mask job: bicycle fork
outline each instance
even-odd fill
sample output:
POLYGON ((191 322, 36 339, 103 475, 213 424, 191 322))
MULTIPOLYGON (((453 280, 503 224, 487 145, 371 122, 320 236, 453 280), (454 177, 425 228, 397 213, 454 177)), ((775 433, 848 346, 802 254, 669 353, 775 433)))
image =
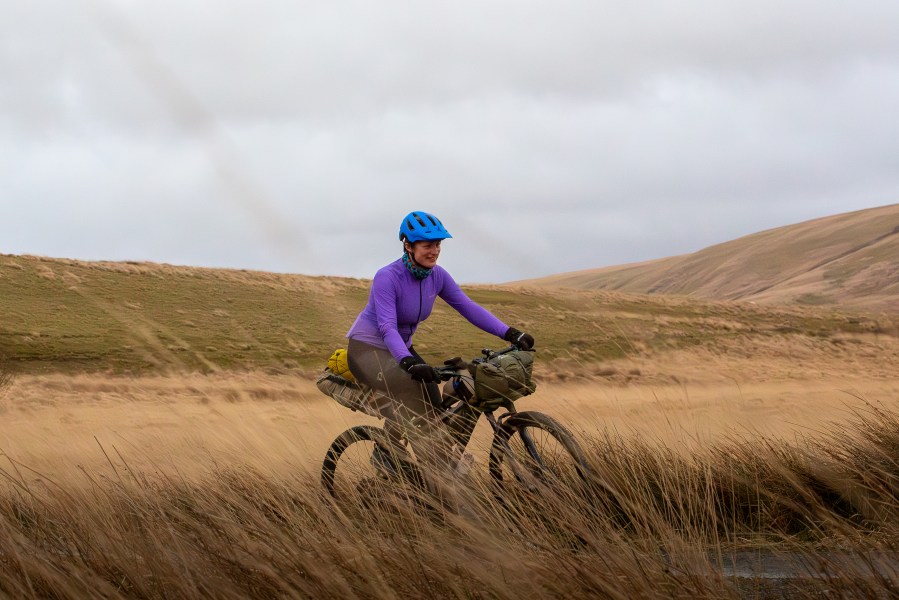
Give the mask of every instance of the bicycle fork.
MULTIPOLYGON (((528 475, 532 475, 524 467, 516 458, 509 443, 511 435, 507 438, 505 436, 501 436, 499 431, 502 426, 502 421, 506 417, 516 412, 513 407, 498 419, 494 416, 492 411, 484 413, 493 430, 495 436, 498 436, 501 441, 505 455, 516 479, 520 482, 525 482, 528 475)), ((544 462, 538 451, 533 439, 527 427, 521 427, 517 431, 528 454, 537 466, 541 472, 545 467, 544 462)))

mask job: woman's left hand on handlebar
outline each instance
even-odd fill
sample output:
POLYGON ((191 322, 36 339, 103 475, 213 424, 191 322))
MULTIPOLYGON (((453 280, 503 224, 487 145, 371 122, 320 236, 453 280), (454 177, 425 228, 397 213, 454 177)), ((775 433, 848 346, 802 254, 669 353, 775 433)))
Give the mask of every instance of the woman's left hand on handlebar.
POLYGON ((517 346, 523 350, 529 350, 533 348, 535 344, 534 338, 529 334, 514 328, 510 327, 504 336, 503 339, 517 346))

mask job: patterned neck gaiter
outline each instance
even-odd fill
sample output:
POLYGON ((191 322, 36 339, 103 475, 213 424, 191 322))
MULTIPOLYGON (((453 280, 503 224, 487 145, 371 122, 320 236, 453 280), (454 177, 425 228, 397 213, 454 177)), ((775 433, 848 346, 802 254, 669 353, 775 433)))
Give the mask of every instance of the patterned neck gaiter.
POLYGON ((408 253, 404 251, 403 258, 403 262, 405 266, 413 275, 418 280, 422 280, 426 278, 431 274, 432 270, 416 266, 413 262, 408 253))

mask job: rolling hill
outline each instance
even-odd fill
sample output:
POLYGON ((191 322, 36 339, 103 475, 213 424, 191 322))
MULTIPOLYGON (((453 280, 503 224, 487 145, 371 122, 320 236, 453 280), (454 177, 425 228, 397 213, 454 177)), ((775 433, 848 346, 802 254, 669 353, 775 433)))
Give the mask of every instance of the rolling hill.
POLYGON ((899 204, 831 216, 761 232, 707 248, 694 253, 650 261, 562 274, 518 283, 523 285, 621 291, 630 293, 679 295, 718 300, 745 300, 771 304, 837 305, 874 310, 899 310, 899 204))
MULTIPOLYGON (((95 372, 114 374, 153 374, 260 370, 273 373, 310 373, 321 368, 333 349, 345 343, 345 333, 368 297, 369 280, 183 267, 146 263, 87 262, 40 257, 0 255, 0 369, 26 374, 95 372)), ((848 363, 875 376, 899 362, 899 316, 814 306, 769 306, 669 296, 632 295, 608 291, 506 286, 470 286, 465 288, 471 297, 504 320, 536 335, 540 356, 538 374, 556 377, 599 376, 623 382, 636 378, 666 377, 683 370, 681 365, 715 363, 720 370, 742 377, 750 372, 745 361, 765 365, 767 372, 843 370, 848 363)), ((439 301, 432 316, 420 327, 415 347, 432 362, 452 356, 472 357, 484 346, 497 348, 504 343, 468 324, 449 307, 439 301)))

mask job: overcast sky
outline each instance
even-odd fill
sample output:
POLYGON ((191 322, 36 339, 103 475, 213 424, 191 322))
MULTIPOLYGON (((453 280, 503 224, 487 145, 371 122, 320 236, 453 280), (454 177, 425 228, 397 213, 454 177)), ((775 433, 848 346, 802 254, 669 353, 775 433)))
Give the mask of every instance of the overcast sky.
POLYGON ((0 0, 0 253, 169 263, 367 277, 400 254, 397 232, 401 218, 412 209, 437 213, 455 238, 445 243, 440 261, 461 282, 499 282, 685 253, 761 230, 826 215, 899 202, 899 3, 894 0, 573 1, 481 0, 428 1, 180 0, 0 0))

